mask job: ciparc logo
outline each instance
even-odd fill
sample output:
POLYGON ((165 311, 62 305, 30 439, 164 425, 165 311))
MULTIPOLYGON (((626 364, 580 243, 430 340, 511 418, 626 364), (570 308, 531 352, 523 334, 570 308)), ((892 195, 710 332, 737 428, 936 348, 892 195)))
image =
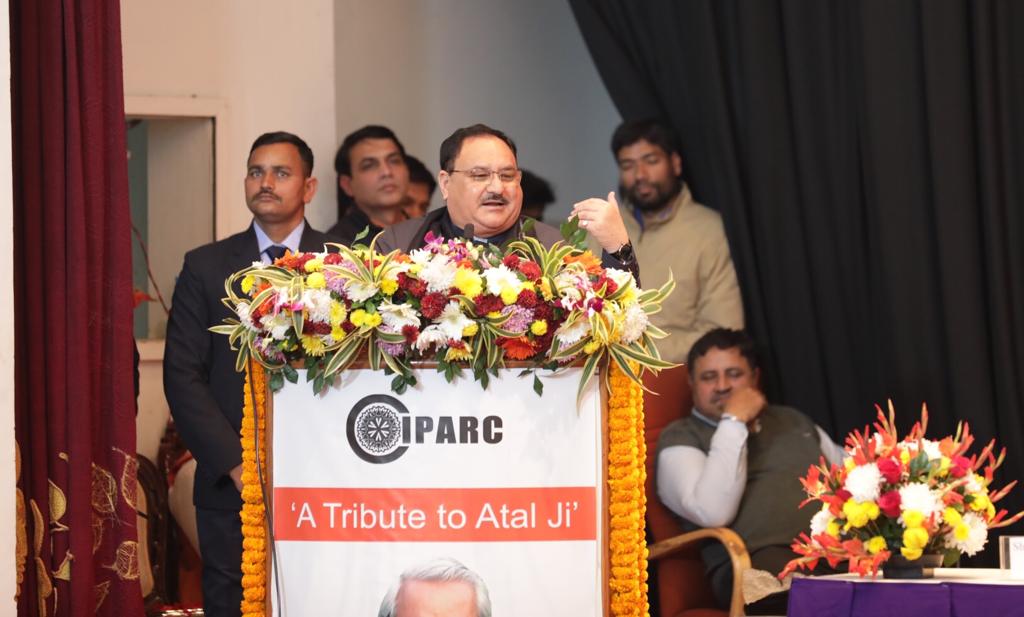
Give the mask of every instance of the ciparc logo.
POLYGON ((498 416, 453 416, 441 415, 434 417, 427 415, 413 416, 402 402, 393 396, 382 394, 373 394, 360 399, 353 407, 348 416, 346 426, 347 439, 354 453, 364 461, 376 464, 389 463, 398 459, 413 445, 429 443, 443 445, 496 444, 502 441, 502 419, 498 416))

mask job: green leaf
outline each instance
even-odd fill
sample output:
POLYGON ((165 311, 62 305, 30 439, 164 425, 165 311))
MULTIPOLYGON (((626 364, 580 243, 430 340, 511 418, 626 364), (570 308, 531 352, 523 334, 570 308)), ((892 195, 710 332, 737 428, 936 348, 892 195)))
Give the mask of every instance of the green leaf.
POLYGON ((274 392, 281 390, 284 384, 284 378, 280 372, 273 372, 270 376, 269 383, 270 389, 274 392))
POLYGON ((298 373, 296 369, 289 364, 285 364, 282 368, 283 377, 293 384, 298 382, 298 373))
POLYGON ((957 564, 959 560, 961 555, 960 551, 955 548, 948 548, 944 553, 943 563, 943 567, 952 567, 957 564))
POLYGON ((358 243, 365 238, 369 236, 370 228, 368 224, 358 233, 356 235, 353 239, 352 244, 354 245, 358 243))
POLYGON ((404 394, 408 385, 407 381, 403 375, 399 374, 392 380, 391 384, 391 388, 395 393, 400 394, 404 394))
POLYGON ((322 372, 317 374, 317 375, 314 381, 313 388, 315 393, 320 394, 325 390, 324 376, 322 372))
POLYGON ((543 384, 539 378, 535 373, 534 376, 533 385, 533 389, 539 397, 543 395, 543 384))
POLYGON ((526 376, 534 372, 534 369, 528 369, 523 369, 517 376, 521 378, 526 376))
POLYGON ((602 351, 589 356, 585 363, 581 375, 577 393, 577 407, 582 402, 582 398, 586 387, 593 375, 600 359, 603 357, 604 353, 602 351))

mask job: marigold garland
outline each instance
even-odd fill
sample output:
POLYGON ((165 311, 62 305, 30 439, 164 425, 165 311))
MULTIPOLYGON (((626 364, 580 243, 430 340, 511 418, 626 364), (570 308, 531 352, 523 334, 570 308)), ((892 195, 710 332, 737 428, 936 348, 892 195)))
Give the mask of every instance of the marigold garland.
POLYGON ((609 443, 608 464, 609 507, 610 611, 614 617, 649 615, 647 575, 647 550, 645 536, 646 481, 643 400, 641 387, 627 376, 617 365, 612 364, 609 371, 610 393, 608 404, 609 443))
MULTIPOLYGON (((609 368, 610 392, 608 404, 609 444, 608 465, 609 509, 610 610, 613 617, 645 616, 649 615, 647 562, 648 552, 645 539, 646 480, 643 399, 641 387, 613 364, 609 368)), ((242 572, 243 599, 241 607, 243 617, 262 617, 265 613, 266 591, 266 521, 262 493, 255 462, 257 456, 254 430, 257 420, 260 434, 265 436, 266 388, 264 369, 251 361, 247 368, 241 437, 243 453, 243 504, 241 512, 243 539, 242 572)), ((266 442, 260 440, 259 461, 266 468, 266 442)))
POLYGON ((266 522, 262 491, 256 465, 256 426, 260 435, 258 456, 261 466, 266 469, 265 419, 266 415, 266 386, 264 368, 250 361, 247 367, 244 394, 243 416, 241 432, 242 460, 243 505, 240 513, 243 537, 242 572, 243 599, 241 603, 242 617, 262 617, 265 613, 266 589, 266 522))

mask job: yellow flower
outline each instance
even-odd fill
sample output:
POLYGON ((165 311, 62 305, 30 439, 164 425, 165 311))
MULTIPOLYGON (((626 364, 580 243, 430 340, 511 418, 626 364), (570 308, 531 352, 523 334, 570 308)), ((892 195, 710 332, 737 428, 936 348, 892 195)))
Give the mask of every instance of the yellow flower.
POLYGON ((539 280, 540 286, 540 292, 544 299, 549 301, 554 298, 554 294, 549 281, 546 277, 539 280))
POLYGON ((586 343, 583 349, 583 354, 590 355, 597 351, 601 344, 596 341, 591 341, 586 343))
POLYGON ((330 322, 333 326, 337 326, 344 322, 347 315, 347 310, 344 304, 336 301, 332 301, 330 307, 330 322))
POLYGON ((322 260, 318 258, 314 258, 306 262, 304 266, 305 271, 309 273, 318 272, 322 270, 323 264, 322 260))
POLYGON ((380 284, 380 288, 383 293, 388 296, 392 296, 398 289, 398 284, 397 280, 391 279, 383 279, 380 284))
POLYGON ((938 476, 947 476, 951 465, 951 460, 945 456, 940 457, 940 464, 938 472, 938 476))
POLYGON ((479 273, 474 270, 463 268, 457 268, 454 279, 454 286, 464 295, 473 300, 482 293, 483 287, 482 278, 479 273))
POLYGON ((943 512, 943 520, 948 524, 952 526, 956 526, 960 523, 962 519, 961 515, 955 508, 951 507, 947 507, 943 512))
POLYGON ((502 315, 500 312, 496 311, 492 311, 486 314, 487 318, 492 319, 490 320, 495 320, 499 319, 502 315))
POLYGON ((306 277, 306 286, 315 289, 323 289, 326 285, 326 281, 324 275, 320 272, 313 272, 306 277))
POLYGON ((905 510, 902 514, 904 525, 908 528, 918 528, 923 524, 924 518, 923 514, 919 511, 915 510, 905 510))
POLYGON ((467 348, 460 349, 460 348, 451 347, 446 351, 445 360, 449 362, 454 361, 469 360, 472 356, 471 350, 467 348))
POLYGON ((382 316, 378 313, 369 313, 364 320, 364 326, 371 328, 375 328, 379 326, 382 322, 382 316))
POLYGON ((248 274, 241 280, 241 289, 243 293, 247 294, 251 291, 255 284, 255 278, 252 274, 248 274))
POLYGON ((929 538, 928 532, 922 527, 915 527, 904 530, 903 537, 903 545, 908 548, 915 549, 922 549, 928 544, 929 538))
POLYGON ((871 554, 874 555, 884 550, 887 546, 885 539, 881 536, 875 536, 870 538, 865 545, 866 550, 871 554))
POLYGON ((878 514, 878 506, 872 502, 859 503, 850 497, 843 505, 843 513, 848 522, 847 525, 854 527, 863 527, 870 521, 872 512, 874 513, 876 519, 878 514), (874 506, 873 511, 871 506, 874 506))
POLYGON ((322 356, 325 352, 325 346, 322 340, 318 336, 302 335, 300 338, 304 351, 309 355, 314 356, 322 356))
POLYGON ((839 523, 835 520, 831 520, 827 525, 825 532, 830 536, 834 538, 838 539, 840 534, 840 528, 839 523))
POLYGON ((913 549, 903 546, 905 547, 901 547, 901 554, 907 559, 912 561, 920 558, 923 552, 922 549, 913 549))
POLYGON ((478 333, 479 327, 476 322, 473 322, 463 328, 462 335, 464 337, 471 337, 478 333))
POLYGON ((518 297, 518 292, 514 288, 510 286, 505 286, 501 291, 500 295, 502 302, 506 305, 511 305, 515 303, 518 297))
POLYGON ((962 541, 966 540, 968 538, 970 531, 969 525, 961 521, 956 523, 954 527, 954 536, 957 540, 962 541))
POLYGON ((422 269, 422 265, 414 263, 410 266, 409 271, 410 274, 415 275, 419 273, 422 269))
POLYGON ((526 281, 522 283, 522 289, 525 290, 534 291, 537 289, 536 288, 535 284, 531 281, 526 281))
POLYGON ((844 466, 847 471, 851 470, 852 469, 856 466, 856 463, 852 457, 849 457, 844 460, 844 466))
POLYGON ((637 293, 635 285, 629 285, 620 298, 619 301, 622 305, 627 306, 633 304, 637 301, 637 293))
POLYGON ((368 314, 364 309, 357 309, 351 313, 350 320, 353 325, 357 327, 362 327, 366 322, 368 314))
POLYGON ((986 493, 975 493, 970 496, 973 498, 970 504, 970 509, 977 511, 986 511, 991 503, 986 493))
POLYGON ((908 450, 904 448, 899 449, 899 454, 901 462, 904 465, 908 464, 910 460, 910 454, 908 450))
POLYGON ((530 331, 537 336, 542 336, 547 333, 548 329, 548 325, 546 321, 542 320, 537 320, 532 323, 530 327, 530 331))
POLYGON ((346 335, 345 331, 342 327, 338 326, 334 326, 331 330, 331 337, 336 341, 340 341, 344 339, 346 335))

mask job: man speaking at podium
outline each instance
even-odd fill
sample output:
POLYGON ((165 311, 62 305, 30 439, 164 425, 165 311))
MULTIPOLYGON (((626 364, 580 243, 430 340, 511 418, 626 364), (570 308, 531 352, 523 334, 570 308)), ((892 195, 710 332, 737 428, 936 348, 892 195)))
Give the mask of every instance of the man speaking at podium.
MULTIPOLYGON (((518 167, 516 147, 512 140, 502 132, 482 124, 477 124, 457 130, 442 143, 440 150, 440 167, 438 181, 446 206, 421 217, 392 226, 383 232, 377 241, 376 249, 383 254, 395 249, 407 252, 424 246, 427 232, 447 238, 470 238, 476 242, 501 244, 529 233, 547 247, 563 239, 558 229, 536 221, 532 230, 525 232, 521 215, 522 195, 520 184, 522 173, 518 167)), ((579 218, 579 224, 591 234, 603 249, 602 262, 603 267, 631 271, 639 280, 639 272, 632 248, 613 193, 609 193, 608 200, 594 198, 575 203, 572 214, 579 218)))
POLYGON ((164 365, 164 389, 176 427, 197 462, 193 500, 195 504, 203 569, 202 578, 204 607, 207 617, 240 615, 242 538, 240 517, 242 453, 239 434, 242 417, 243 375, 235 371, 235 352, 230 349, 227 337, 207 331, 233 314, 222 302, 225 278, 259 260, 269 264, 287 251, 321 251, 330 237, 310 227, 304 220, 304 209, 316 193, 317 181, 312 175, 313 153, 303 139, 286 132, 262 134, 251 146, 244 185, 246 202, 255 219, 247 230, 188 252, 176 283, 166 337, 164 365))

